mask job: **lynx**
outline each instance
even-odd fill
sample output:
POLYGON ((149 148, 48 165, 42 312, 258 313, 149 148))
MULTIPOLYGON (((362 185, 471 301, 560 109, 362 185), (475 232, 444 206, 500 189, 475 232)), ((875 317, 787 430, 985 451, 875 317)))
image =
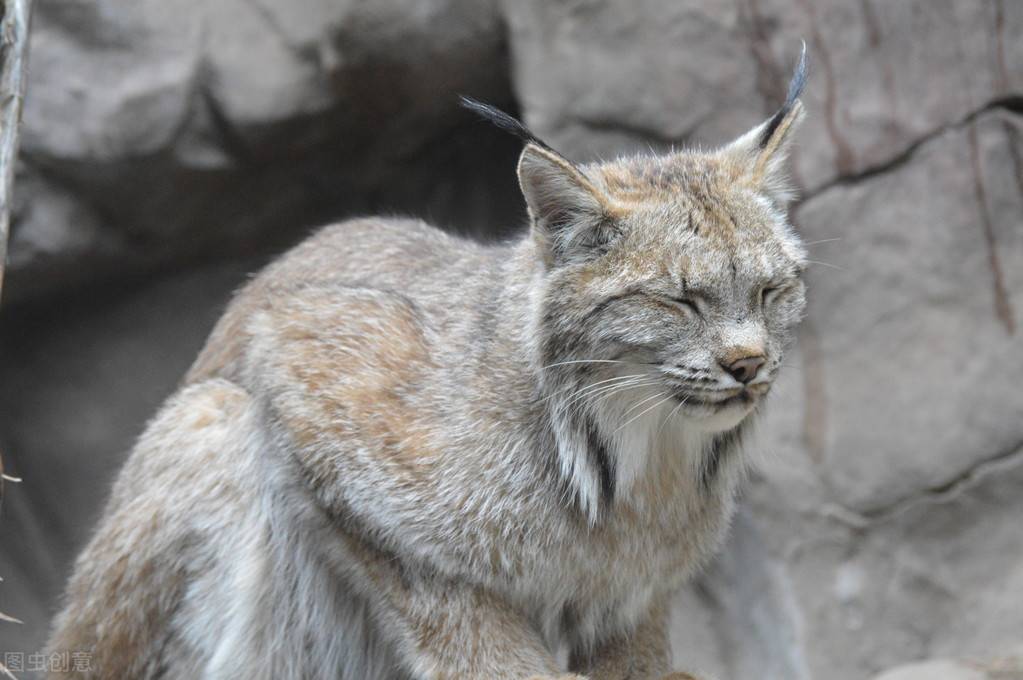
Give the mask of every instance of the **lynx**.
POLYGON ((529 231, 516 241, 489 246, 459 239, 412 219, 359 219, 326 227, 266 268, 237 294, 177 392, 148 425, 118 478, 99 528, 77 561, 48 648, 92 653, 89 678, 456 679, 592 678, 596 680, 690 678, 671 669, 666 604, 672 592, 707 562, 723 540, 747 462, 740 443, 772 385, 803 309, 805 250, 787 222, 786 155, 802 113, 805 49, 778 113, 716 152, 682 151, 585 164, 572 163, 503 112, 469 99, 467 106, 524 140, 517 173, 530 218, 529 231), (567 651, 567 670, 562 670, 557 650, 567 651))

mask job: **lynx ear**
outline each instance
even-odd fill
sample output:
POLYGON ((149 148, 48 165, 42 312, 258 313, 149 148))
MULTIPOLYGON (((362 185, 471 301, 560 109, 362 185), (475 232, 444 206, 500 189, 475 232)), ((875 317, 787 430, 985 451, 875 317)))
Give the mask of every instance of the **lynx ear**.
POLYGON ((585 256, 609 241, 617 232, 608 216, 607 198, 575 165, 538 138, 519 121, 495 107, 464 96, 460 99, 463 105, 501 129, 518 137, 526 143, 518 163, 518 179, 533 222, 533 235, 543 247, 545 259, 550 263, 572 257, 585 256))
POLYGON ((519 159, 518 172, 519 183, 533 221, 534 235, 556 258, 583 254, 607 242, 614 232, 608 228, 606 201, 601 191, 590 182, 578 168, 558 154, 534 143, 526 145, 519 159))
POLYGON ((800 57, 790 82, 785 102, 774 115, 727 146, 722 153, 736 164, 743 179, 772 199, 781 203, 788 202, 786 163, 794 133, 805 116, 804 108, 799 98, 804 87, 807 75, 806 45, 804 41, 800 57))

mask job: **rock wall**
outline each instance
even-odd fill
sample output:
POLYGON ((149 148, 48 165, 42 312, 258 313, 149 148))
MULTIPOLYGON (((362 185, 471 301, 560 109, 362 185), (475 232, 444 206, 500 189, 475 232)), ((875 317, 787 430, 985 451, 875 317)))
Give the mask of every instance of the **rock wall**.
MULTIPOLYGON (((714 566, 677 599, 672 630, 677 659, 727 678, 854 680, 930 657, 992 660, 1019 648, 1023 631, 1023 352, 1023 4, 1009 0, 713 0, 556 0, 403 0, 347 1, 43 0, 37 3, 4 307, 0 313, 0 444, 8 469, 26 480, 9 491, 0 530, 0 609, 27 622, 2 628, 0 650, 37 650, 71 560, 99 511, 111 476, 149 415, 170 391, 243 275, 323 222, 359 213, 405 211, 484 239, 513 234, 524 222, 513 176, 518 145, 456 110, 455 93, 469 93, 520 113, 543 138, 579 161, 651 148, 721 144, 768 114, 778 103, 801 38, 808 43, 812 72, 805 99, 809 112, 795 157, 795 178, 803 191, 793 217, 818 262, 808 273, 811 311, 754 446, 761 461, 726 549, 714 566)), ((893 672, 888 677, 980 677, 1016 677, 993 661, 932 664, 893 672)))

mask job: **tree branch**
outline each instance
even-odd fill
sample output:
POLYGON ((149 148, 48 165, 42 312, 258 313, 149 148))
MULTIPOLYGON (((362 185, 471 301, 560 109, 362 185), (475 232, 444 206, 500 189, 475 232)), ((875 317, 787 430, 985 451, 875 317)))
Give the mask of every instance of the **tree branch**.
MULTIPOLYGON (((10 209, 15 165, 17 155, 19 127, 25 84, 25 69, 31 0, 0 0, 0 294, 6 264, 10 209)), ((4 480, 18 481, 4 474, 2 460, 0 460, 0 500, 2 500, 4 480)), ((0 623, 21 623, 17 619, 0 612, 0 623)), ((0 662, 0 676, 15 679, 13 673, 0 662)))
POLYGON ((25 70, 31 0, 0 0, 0 294, 2 294, 3 275, 6 263, 9 220, 13 180, 18 143, 18 136, 25 82, 25 70))

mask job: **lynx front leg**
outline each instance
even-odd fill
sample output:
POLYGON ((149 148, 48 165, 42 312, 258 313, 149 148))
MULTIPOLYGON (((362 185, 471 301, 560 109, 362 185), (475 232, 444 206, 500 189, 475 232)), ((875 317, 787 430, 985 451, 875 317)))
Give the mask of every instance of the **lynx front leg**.
POLYGON ((615 636, 600 642, 591 649, 573 651, 570 658, 570 668, 594 680, 702 680, 685 672, 671 672, 671 654, 667 628, 668 615, 665 608, 657 607, 636 629, 628 633, 615 636))
POLYGON ((400 598, 390 597, 389 614, 383 624, 397 640, 399 652, 414 678, 434 680, 586 680, 579 676, 561 673, 555 660, 539 635, 522 615, 496 596, 472 586, 430 580, 403 584, 400 598))

